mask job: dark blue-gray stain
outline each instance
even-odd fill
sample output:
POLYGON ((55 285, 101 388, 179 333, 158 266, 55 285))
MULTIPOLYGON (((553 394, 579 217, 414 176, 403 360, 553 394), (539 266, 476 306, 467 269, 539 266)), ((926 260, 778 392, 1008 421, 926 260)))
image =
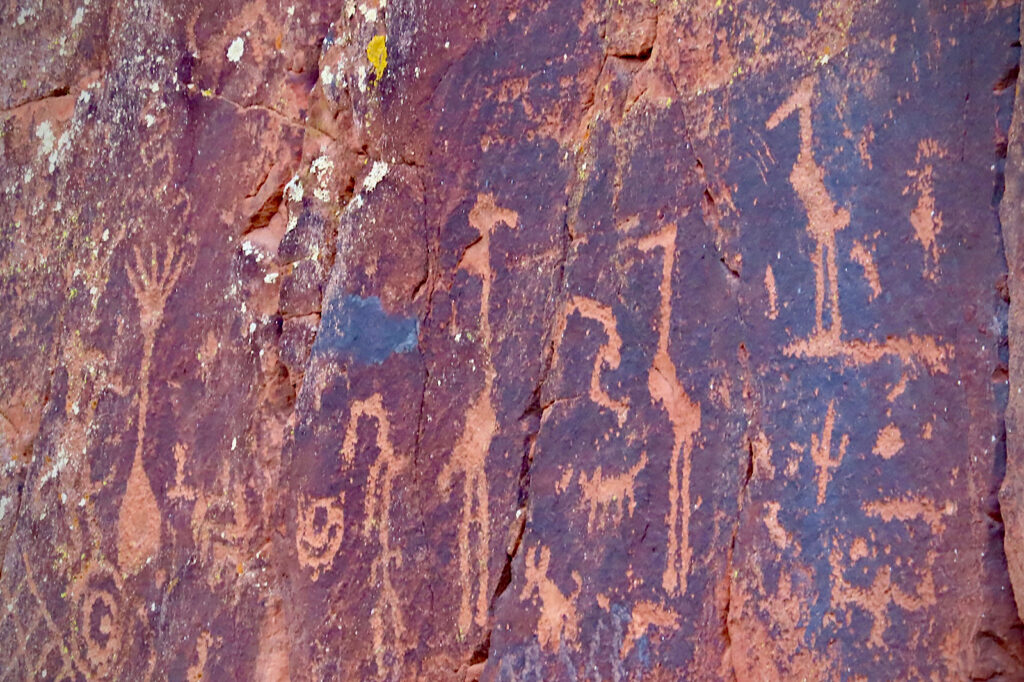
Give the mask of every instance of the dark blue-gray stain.
POLYGON ((378 297, 363 298, 355 295, 331 298, 324 313, 320 330, 314 345, 314 353, 337 353, 349 357, 362 364, 378 364, 394 353, 404 353, 416 349, 418 342, 418 319, 386 314, 378 297))

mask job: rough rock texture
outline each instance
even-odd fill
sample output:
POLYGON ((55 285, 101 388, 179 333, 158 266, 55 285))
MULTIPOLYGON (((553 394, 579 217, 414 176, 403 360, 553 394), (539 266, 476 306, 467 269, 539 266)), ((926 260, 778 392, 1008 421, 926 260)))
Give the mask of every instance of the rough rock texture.
POLYGON ((1011 126, 1020 48, 1018 3, 663 0, 464 1, 12 0, 0 6, 0 40, 7 63, 0 80, 0 292, 7 328, 0 336, 0 679, 744 680, 1024 679, 1024 635, 1010 581, 1024 594, 1024 441, 1020 441, 1024 278, 1024 102, 1011 126))

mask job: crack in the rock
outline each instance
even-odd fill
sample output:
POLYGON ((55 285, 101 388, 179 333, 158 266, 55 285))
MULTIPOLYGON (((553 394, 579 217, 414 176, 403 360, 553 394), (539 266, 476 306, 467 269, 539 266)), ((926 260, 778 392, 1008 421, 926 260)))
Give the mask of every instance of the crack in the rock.
POLYGON ((282 124, 301 129, 305 132, 312 131, 325 136, 333 142, 339 142, 334 136, 326 131, 306 121, 300 121, 293 119, 278 111, 268 106, 256 104, 243 105, 221 94, 217 93, 203 92, 200 97, 226 102, 245 114, 251 111, 261 111, 280 121, 282 124))
POLYGON ((635 62, 645 62, 649 60, 653 51, 653 42, 652 44, 639 52, 634 54, 626 53, 611 53, 610 56, 626 61, 635 62))
POLYGON ((273 218, 279 211, 284 197, 285 189, 288 183, 288 179, 284 179, 279 185, 262 204, 259 210, 250 217, 242 233, 243 236, 260 229, 267 227, 273 218))
MULTIPOLYGON (((415 287, 411 297, 410 303, 418 299, 422 289, 426 288, 425 310, 420 330, 425 329, 431 320, 435 290, 437 285, 436 253, 440 243, 440 227, 438 226, 434 235, 428 234, 427 202, 426 187, 421 176, 421 170, 413 167, 413 175, 418 179, 423 212, 423 226, 426 258, 426 271, 422 279, 415 287), (434 244, 431 238, 434 237, 434 244)), ((423 364, 423 384, 418 411, 413 451, 413 470, 418 473, 423 432, 427 390, 431 379, 430 363, 424 357, 423 364)))
MULTIPOLYGON (((699 183, 702 188, 701 205, 702 221, 706 227, 711 229, 714 243, 719 257, 719 261, 732 279, 741 280, 742 271, 731 264, 725 252, 726 243, 726 236, 721 225, 721 216, 702 160, 697 154, 691 143, 691 148, 694 152, 696 164, 695 168, 699 183)), ((690 143, 689 137, 686 143, 690 143)))
MULTIPOLYGON (((760 410, 756 397, 761 394, 753 390, 753 373, 749 365, 749 354, 744 343, 740 343, 738 352, 744 375, 744 391, 749 391, 748 399, 744 401, 744 410, 748 427, 745 444, 746 464, 744 474, 738 489, 736 517, 729 540, 725 567, 726 597, 722 615, 722 634, 731 680, 738 679, 732 648, 736 641, 731 626, 735 581, 739 574, 733 563, 746 500, 748 496, 748 488, 754 472, 754 456, 751 429, 758 421, 760 410)), ((722 230, 716 202, 702 161, 692 143, 688 128, 684 124, 685 142, 694 154, 696 172, 701 188, 701 217, 706 230, 710 230, 719 256, 719 261, 732 281, 738 284, 742 273, 730 265, 725 253, 726 236, 722 230)), ((742 321, 744 312, 739 300, 739 288, 733 286, 737 320, 742 321)))
POLYGON ((38 96, 24 101, 4 109, 0 109, 0 115, 9 114, 16 114, 20 110, 40 104, 48 100, 64 98, 72 95, 70 86, 60 86, 43 95, 38 96))
MULTIPOLYGON (((744 375, 744 392, 749 394, 743 402, 747 425, 745 444, 745 470, 737 492, 736 520, 733 526, 729 541, 725 567, 726 597, 722 615, 722 635, 729 670, 732 681, 738 678, 732 649, 734 642, 739 641, 734 635, 731 624, 734 595, 734 584, 739 575, 733 564, 746 501, 749 495, 748 490, 754 471, 754 444, 751 429, 759 422, 760 407, 758 400, 759 392, 754 390, 754 376, 749 364, 749 354, 745 344, 741 342, 738 352, 744 375)), ((742 273, 730 265, 725 253, 727 235, 722 230, 716 202, 703 163, 692 143, 688 128, 684 125, 685 142, 694 154, 696 172, 702 193, 701 199, 702 221, 706 229, 711 231, 721 265, 726 269, 732 282, 738 284, 742 273)), ((733 286, 737 320, 742 321, 744 312, 739 300, 739 287, 733 286)))
POLYGON ((737 521, 733 528, 727 553, 725 577, 726 583, 726 598, 722 618, 723 625, 722 633, 728 658, 729 669, 733 680, 737 679, 732 648, 734 639, 731 627, 731 611, 733 607, 733 584, 739 573, 733 567, 733 560, 735 552, 739 528, 742 522, 742 515, 748 486, 753 474, 753 441, 747 436, 747 465, 745 474, 737 495, 737 521))
MULTIPOLYGON (((1020 63, 1019 59, 993 87, 992 92, 997 96, 1011 89, 1011 113, 1005 140, 997 143, 997 160, 993 167, 996 171, 992 202, 997 220, 998 249, 1005 260, 1005 274, 998 278, 995 286, 1005 319, 1000 328, 998 347, 1007 349, 1008 357, 999 352, 998 363, 1007 362, 1007 398, 999 417, 1000 433, 994 447, 997 493, 985 509, 991 534, 1002 557, 1000 563, 1005 574, 996 577, 1009 585, 1015 619, 1013 630, 1020 628, 1020 585, 1015 585, 1010 570, 1010 558, 1014 555, 1012 544, 1019 543, 1019 532, 1013 530, 1013 505, 1006 506, 1011 519, 1011 531, 1007 533, 1003 512, 1006 492, 1004 488, 1009 474, 1012 486, 1020 465, 1014 465, 1014 451, 1008 438, 1020 421, 1013 416, 1020 413, 1014 389, 1017 375, 1013 370, 1020 364, 1016 360, 1014 313, 1020 304, 1014 294, 1018 288, 1015 273, 1019 273, 1019 224, 1011 225, 1020 213, 1013 208, 1019 200, 1019 183, 1020 169, 1019 140, 1021 97, 1017 89, 1020 63), (1003 447, 1003 459, 999 461, 999 441, 1003 447)), ((999 651, 1010 656, 1019 672, 1022 662, 1002 636, 979 624, 974 636, 975 647, 981 647, 986 640, 999 651)), ((966 141, 969 93, 964 103, 964 141, 966 141)), ((1006 669, 996 668, 987 679, 1006 674, 1006 669)), ((1011 47, 1020 48, 1018 39, 1011 47)))
POLYGON ((1020 64, 1015 64, 1007 70, 1003 77, 993 86, 993 93, 998 95, 1003 93, 1006 90, 1016 86, 1016 84, 1019 76, 1020 64))
MULTIPOLYGON (((555 302, 547 326, 547 335, 542 346, 544 354, 540 373, 529 402, 520 419, 534 419, 536 426, 530 429, 524 439, 518 484, 516 516, 509 539, 505 547, 505 562, 489 606, 492 619, 496 603, 513 581, 512 566, 520 548, 529 511, 531 475, 536 442, 543 424, 545 410, 549 407, 542 404, 543 389, 554 365, 555 337, 559 318, 564 306, 567 264, 573 239, 569 223, 570 203, 575 192, 570 191, 579 175, 575 174, 570 178, 562 211, 563 246, 561 255, 556 265, 557 278, 555 302)), ((493 621, 480 643, 474 650, 469 662, 470 666, 484 664, 489 658, 493 621)))

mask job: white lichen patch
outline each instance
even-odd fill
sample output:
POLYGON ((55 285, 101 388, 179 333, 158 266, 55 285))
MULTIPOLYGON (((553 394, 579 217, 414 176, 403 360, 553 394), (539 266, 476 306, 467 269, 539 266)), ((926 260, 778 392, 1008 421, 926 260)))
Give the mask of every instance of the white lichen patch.
POLYGON ((50 173, 53 173, 56 168, 59 158, 64 155, 70 145, 71 137, 71 131, 65 131, 60 137, 54 150, 48 155, 48 169, 50 173))
POLYGON ((375 161, 366 177, 363 184, 364 190, 368 192, 373 190, 385 176, 389 169, 388 163, 383 161, 375 161))
POLYGON ((53 151, 56 141, 50 121, 43 121, 37 127, 35 132, 36 136, 41 142, 38 152, 38 156, 42 157, 48 155, 53 151))
POLYGON ((334 85, 336 79, 335 75, 329 66, 325 65, 321 72, 321 80, 325 87, 334 85))
POLYGON ((72 30, 75 30, 82 22, 84 18, 84 7, 80 7, 76 9, 75 13, 72 18, 70 26, 72 30))
POLYGON ((332 178, 334 167, 334 162, 326 156, 320 156, 313 160, 310 167, 311 172, 316 176, 317 183, 317 187, 313 189, 314 196, 319 200, 326 203, 330 201, 329 185, 332 178))
POLYGON ((58 447, 57 454, 51 460, 51 466, 43 475, 40 480, 39 487, 41 487, 51 480, 55 479, 58 475, 68 464, 70 460, 69 453, 62 447, 58 447))
POLYGON ((244 52, 244 39, 240 36, 234 39, 228 48, 226 55, 228 60, 233 63, 238 63, 240 60, 244 52))
POLYGON ((297 174, 285 185, 284 195, 286 199, 291 202, 301 202, 304 196, 304 188, 297 174))
POLYGON ((22 8, 17 16, 16 21, 17 25, 20 26, 24 25, 28 19, 37 17, 35 8, 30 5, 27 5, 22 8))
POLYGON ((247 239, 240 245, 245 256, 254 256, 255 263, 261 263, 267 256, 260 247, 247 239))

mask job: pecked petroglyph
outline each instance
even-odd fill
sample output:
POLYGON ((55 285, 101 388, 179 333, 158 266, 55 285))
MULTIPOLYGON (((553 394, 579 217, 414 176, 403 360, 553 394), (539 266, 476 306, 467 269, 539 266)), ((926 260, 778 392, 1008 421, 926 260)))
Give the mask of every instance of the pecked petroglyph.
POLYGON ((765 314, 769 319, 773 320, 777 319, 779 314, 778 303, 778 297, 777 286, 773 270, 770 264, 766 266, 764 281, 765 287, 768 297, 768 309, 765 314))
MULTIPOLYGON (((851 584, 845 577, 843 567, 846 562, 837 541, 833 541, 833 546, 829 554, 829 563, 831 570, 831 601, 833 608, 854 606, 867 612, 873 621, 867 644, 872 648, 882 648, 886 646, 883 638, 891 623, 888 613, 890 605, 905 611, 916 612, 936 604, 936 592, 933 574, 935 559, 935 550, 927 552, 924 564, 917 573, 917 585, 909 589, 893 578, 892 565, 886 564, 878 569, 869 587, 865 588, 851 584)), ((854 559, 851 547, 850 559, 854 559)))
POLYGON ((628 398, 616 399, 611 398, 601 385, 601 377, 603 367, 613 371, 620 366, 622 341, 617 329, 615 316, 611 308, 592 299, 581 296, 573 296, 566 307, 561 323, 562 333, 557 335, 553 355, 556 362, 563 338, 564 328, 569 317, 576 313, 587 319, 594 320, 601 325, 607 338, 595 358, 591 375, 589 395, 593 402, 615 413, 620 428, 624 424, 629 408, 628 398))
MULTIPOLYGON (((45 502, 47 493, 59 493, 61 500, 78 499, 77 503, 64 506, 64 522, 67 532, 55 538, 52 550, 58 560, 49 565, 44 561, 34 561, 25 550, 10 553, 0 586, 0 601, 9 608, 0 608, 0 629, 15 635, 16 643, 0 672, 0 679, 69 679, 81 676, 88 679, 113 678, 122 670, 126 659, 124 648, 131 638, 128 634, 138 628, 148 630, 148 623, 136 617, 136 612, 124 608, 123 582, 130 574, 107 559, 100 546, 99 539, 105 526, 97 513, 96 497, 115 480, 117 469, 112 467, 102 479, 92 481, 90 468, 54 462, 54 476, 43 475, 37 485, 26 487, 24 505, 31 506, 45 502), (62 579, 67 587, 60 597, 67 600, 68 610, 63 612, 53 609, 45 591, 54 576, 62 579), (33 605, 26 609, 13 609, 14 604, 33 605), (59 483, 55 490, 46 481, 59 483), (70 629, 64 619, 70 619, 70 629)), ((90 407, 81 411, 82 417, 95 412, 90 407)), ((126 389, 117 394, 126 398, 131 393, 126 389)), ((151 678, 151 668, 143 679, 151 678)))
POLYGON ((492 394, 496 373, 491 357, 492 332, 489 318, 491 289, 494 277, 490 262, 490 242, 492 233, 500 222, 514 229, 518 223, 518 213, 497 206, 492 194, 480 194, 469 216, 469 224, 479 232, 479 239, 466 249, 457 268, 481 278, 480 325, 481 344, 484 351, 483 369, 484 385, 473 399, 466 413, 463 429, 450 456, 437 477, 441 491, 450 492, 455 477, 462 475, 461 514, 458 531, 459 574, 461 579, 461 591, 458 621, 460 636, 466 636, 473 625, 483 626, 486 622, 488 604, 490 525, 486 463, 491 442, 497 430, 497 417, 492 402, 492 394), (476 540, 470 541, 475 528, 476 540))
MULTIPOLYGON (((847 551, 849 562, 845 560, 838 538, 834 538, 829 555, 831 574, 831 600, 833 607, 857 607, 867 612, 873 621, 867 644, 873 648, 885 648, 884 635, 893 623, 889 616, 890 607, 911 612, 921 611, 936 604, 935 566, 938 555, 934 547, 929 547, 920 562, 912 558, 889 558, 877 569, 869 587, 860 587, 850 583, 845 577, 844 568, 866 557, 876 557, 889 551, 866 538, 855 538, 847 551), (913 569, 909 576, 905 572, 894 578, 893 565, 899 566, 904 564, 913 569)), ((932 539, 923 541, 930 546, 946 531, 946 518, 956 514, 957 506, 952 500, 943 504, 925 495, 908 494, 901 497, 867 501, 861 505, 866 517, 879 519, 884 523, 923 524, 932 539)))
POLYGON ((876 443, 872 452, 886 459, 890 459, 901 451, 905 444, 900 430, 894 423, 890 423, 878 432, 876 443))
MULTIPOLYGON (((649 462, 645 451, 636 463, 625 472, 608 475, 604 474, 602 466, 598 466, 590 475, 581 470, 577 479, 580 491, 578 508, 588 512, 587 531, 603 530, 609 527, 618 527, 626 511, 632 517, 636 507, 635 492, 636 478, 649 462)), ((574 470, 570 465, 556 485, 556 491, 561 494, 568 489, 575 475, 574 470)))
POLYGON ((692 511, 690 489, 693 444, 701 424, 701 406, 690 398, 679 380, 669 352, 669 337, 671 318, 672 281, 677 227, 671 223, 657 233, 641 238, 637 247, 643 251, 662 250, 662 277, 659 288, 661 294, 658 349, 648 375, 648 386, 652 398, 666 410, 673 430, 673 448, 670 461, 669 510, 666 520, 669 529, 666 566, 663 576, 663 588, 671 594, 685 594, 692 555, 689 536, 689 524, 692 511))
POLYGON ((675 630, 679 625, 679 614, 673 610, 655 602, 643 600, 636 602, 633 606, 627 631, 620 648, 619 655, 621 659, 625 659, 633 649, 640 638, 653 628, 675 630))
POLYGON ((312 581, 317 581, 325 572, 330 570, 339 551, 344 537, 344 494, 338 496, 314 497, 300 496, 296 517, 296 548, 300 565, 310 569, 312 581))
POLYGON ((766 126, 770 131, 795 112, 799 118, 800 150, 789 177, 790 181, 806 212, 808 220, 806 228, 815 245, 812 261, 815 274, 815 323, 813 335, 823 335, 838 342, 842 326, 839 304, 836 258, 836 234, 850 225, 850 213, 845 209, 837 209, 824 183, 824 169, 814 160, 811 99, 814 85, 813 78, 808 78, 801 82, 795 91, 768 119, 766 126), (824 326, 824 308, 826 295, 828 299, 830 319, 828 328, 824 326))
POLYGON ((872 252, 861 242, 855 242, 851 250, 850 256, 852 260, 860 265, 864 274, 864 278, 870 289, 869 302, 875 300, 883 291, 879 275, 872 252))
POLYGON ((954 515, 957 508, 954 502, 948 501, 940 507, 937 502, 925 496, 918 496, 907 494, 900 498, 884 499, 867 502, 862 505, 864 512, 869 516, 879 518, 886 522, 897 521, 908 522, 915 519, 919 519, 928 525, 934 535, 938 535, 946 529, 944 518, 954 515))
POLYGON ((210 649, 214 641, 212 635, 208 632, 202 632, 197 639, 196 646, 196 659, 194 663, 188 667, 187 678, 188 682, 199 682, 203 679, 209 655, 210 649))
MULTIPOLYGON (((922 365, 930 372, 948 373, 948 363, 953 355, 953 348, 928 336, 889 337, 884 341, 868 341, 843 338, 843 322, 840 307, 836 241, 836 235, 850 225, 850 212, 846 209, 837 207, 824 182, 825 169, 815 161, 813 149, 812 98, 816 81, 813 76, 803 80, 794 91, 767 120, 766 127, 771 130, 795 113, 799 121, 800 150, 788 179, 801 202, 807 217, 806 231, 815 244, 811 259, 815 277, 815 319, 813 331, 807 337, 794 340, 783 350, 787 355, 819 359, 838 358, 855 365, 874 363, 884 358, 893 357, 908 365, 922 365)), ((856 249, 850 256, 861 264, 872 289, 872 298, 878 295, 880 287, 873 261, 866 249, 856 249)))
POLYGON ((128 622, 121 606, 123 586, 118 571, 105 562, 95 562, 79 580, 72 585, 71 593, 78 608, 79 625, 75 646, 72 651, 76 666, 90 677, 101 678, 110 676, 118 666, 128 622))
POLYGON ((369 468, 364 499, 364 516, 362 535, 367 540, 376 542, 377 546, 370 568, 369 585, 377 591, 375 608, 371 609, 370 622, 373 639, 373 652, 378 674, 385 671, 385 655, 391 651, 400 662, 402 653, 408 648, 404 618, 392 577, 392 568, 400 568, 403 562, 401 550, 392 546, 391 506, 395 480, 407 468, 408 460, 395 452, 391 436, 391 420, 384 406, 381 394, 377 393, 368 399, 355 401, 351 406, 349 422, 345 435, 341 452, 343 460, 347 465, 353 465, 356 455, 359 421, 364 418, 375 421, 377 456, 369 468))
POLYGON ((134 457, 118 519, 118 560, 121 568, 131 574, 135 574, 160 550, 161 516, 152 488, 142 463, 149 403, 149 379, 156 334, 162 322, 166 303, 182 271, 183 262, 170 245, 166 248, 162 259, 158 258, 156 246, 151 246, 148 259, 143 257, 138 247, 133 248, 134 262, 127 270, 128 280, 138 305, 140 325, 143 336, 143 352, 140 370, 136 447, 134 457))
MULTIPOLYGON (((78 658, 65 646, 57 646, 63 639, 65 633, 58 627, 34 577, 32 566, 25 552, 21 551, 11 555, 22 561, 23 573, 11 589, 9 579, 0 583, 0 596, 5 607, 0 608, 0 623, 14 632, 14 645, 6 653, 6 664, 0 671, 0 681, 26 679, 26 671, 35 679, 39 679, 52 651, 59 653, 59 668, 50 667, 56 678, 74 677, 75 663, 78 658), (29 648, 36 642, 50 640, 53 644, 40 651, 34 651, 29 648), (28 602, 35 606, 22 613, 14 608, 15 604, 28 602), (20 663, 22 675, 18 675, 20 663)), ((12 573, 9 569, 4 574, 5 579, 12 573)), ((86 668, 81 672, 88 673, 90 669, 86 668)))
POLYGON ((916 239, 920 244, 924 252, 923 275, 929 279, 936 282, 939 272, 939 260, 942 250, 938 244, 937 238, 943 227, 943 214, 935 208, 934 166, 931 160, 944 156, 937 141, 930 139, 923 139, 919 141, 916 159, 917 168, 906 173, 912 180, 902 194, 906 195, 912 192, 917 194, 918 200, 909 217, 916 239))
MULTIPOLYGON (((5 584, 0 584, 0 596, 6 606, 0 610, 3 619, 0 624, 11 625, 16 636, 16 648, 10 651, 0 672, 1 679, 115 679, 124 664, 130 629, 139 625, 133 614, 125 608, 121 572, 107 561, 91 553, 84 557, 62 596, 69 608, 70 629, 64 624, 59 624, 43 592, 30 559, 23 549, 15 555, 21 562, 24 571, 12 590, 5 584), (16 603, 25 603, 23 594, 29 596, 34 608, 26 610, 14 609, 16 603)), ((151 678, 151 668, 143 679, 151 678)))
POLYGON ((834 469, 839 467, 845 455, 849 442, 849 437, 846 433, 840 439, 837 456, 832 457, 833 433, 835 422, 835 401, 833 400, 829 403, 820 438, 816 433, 811 435, 811 456, 817 470, 817 504, 822 504, 825 500, 827 489, 834 469))
POLYGON ((537 637, 542 648, 552 652, 557 651, 561 643, 574 641, 578 637, 579 618, 575 604, 582 588, 582 580, 578 572, 573 571, 572 576, 576 584, 576 589, 570 594, 563 593, 556 583, 548 577, 551 555, 550 549, 546 547, 534 547, 532 551, 527 551, 525 558, 525 584, 520 596, 521 600, 529 599, 535 592, 540 599, 540 611, 537 627, 537 637))

